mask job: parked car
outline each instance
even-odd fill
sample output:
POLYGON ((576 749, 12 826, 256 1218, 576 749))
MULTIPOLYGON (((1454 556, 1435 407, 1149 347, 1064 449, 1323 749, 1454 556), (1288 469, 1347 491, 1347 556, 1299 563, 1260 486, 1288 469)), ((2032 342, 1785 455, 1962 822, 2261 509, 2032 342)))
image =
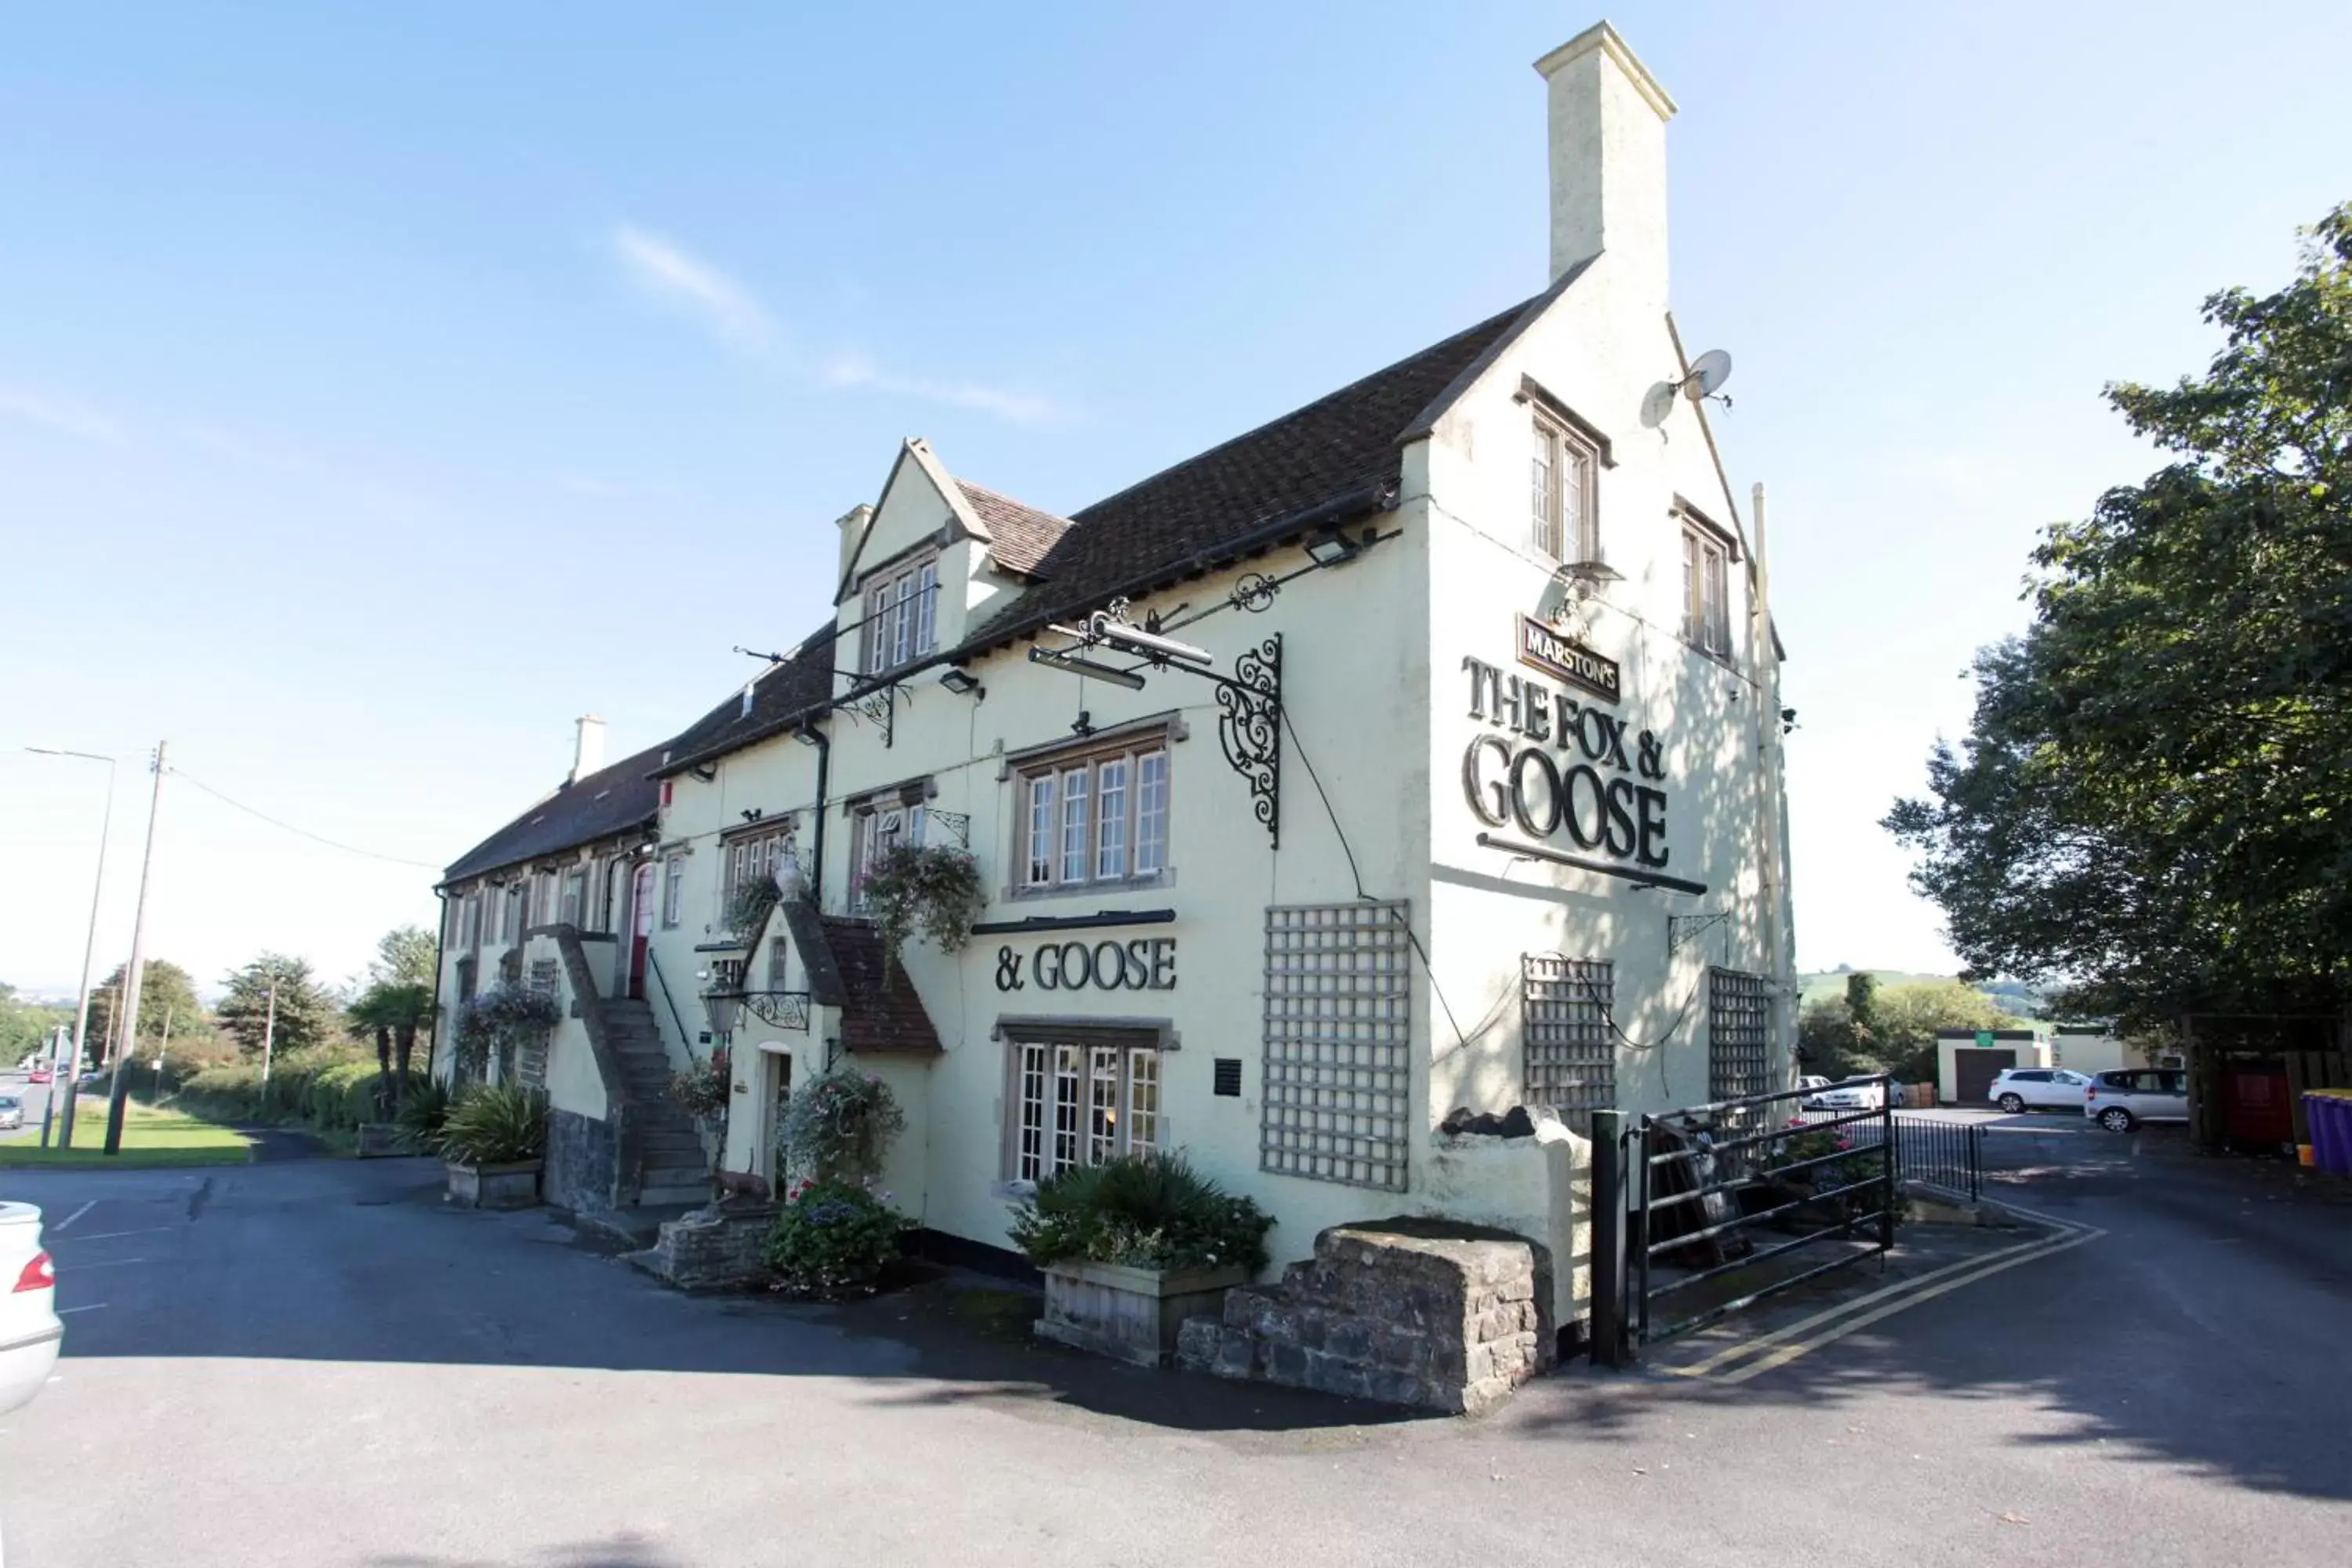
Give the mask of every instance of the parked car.
POLYGON ((2002 1111, 2014 1115, 2031 1110, 2080 1110, 2091 1080, 2088 1075, 2063 1068, 2011 1068, 2000 1070, 1990 1087, 1989 1097, 2002 1111))
POLYGON ((0 1095, 0 1130, 19 1130, 24 1124, 24 1112, 21 1101, 14 1096, 0 1095))
POLYGON ((1802 1075, 1797 1080, 1795 1088, 1809 1094, 1830 1088, 1832 1080, 1824 1076, 1815 1075, 1802 1075))
POLYGON ((41 1212, 35 1205, 0 1201, 0 1279, 14 1282, 5 1295, 0 1295, 0 1415, 26 1404, 47 1381, 58 1354, 63 1327, 55 1310, 55 1267, 42 1245, 41 1212))
POLYGON ((2189 1116, 2186 1072, 2177 1069, 2113 1069, 2095 1074, 2085 1094, 2083 1114, 2112 1131, 2127 1131, 2144 1121, 2186 1121, 2189 1116))
POLYGON ((1850 1078, 1822 1089, 1801 1102, 1802 1109, 1811 1110, 1853 1111, 1880 1109, 1885 1105, 1885 1084, 1875 1078, 1864 1076, 1850 1078))

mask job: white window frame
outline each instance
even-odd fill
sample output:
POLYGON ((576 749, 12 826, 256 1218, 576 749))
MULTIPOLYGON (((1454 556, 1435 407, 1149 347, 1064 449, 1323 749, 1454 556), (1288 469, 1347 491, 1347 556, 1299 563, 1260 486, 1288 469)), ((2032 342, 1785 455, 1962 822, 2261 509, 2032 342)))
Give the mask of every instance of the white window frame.
POLYGON ((1009 1042, 1005 1177, 1012 1184, 1027 1187, 1066 1167, 1093 1165, 1118 1156, 1163 1152, 1169 1148, 1163 1052, 1160 1042, 1106 1040, 1099 1037, 1057 1039, 1051 1029, 1040 1027, 1009 1042))
POLYGON ((1704 652, 1725 658, 1731 653, 1730 574, 1731 551, 1722 541, 1710 532, 1685 522, 1683 531, 1683 636, 1689 644, 1704 652))
POLYGON ((584 863, 569 868, 562 872, 557 884, 557 923, 569 924, 577 928, 584 926, 590 884, 589 869, 584 863))
POLYGON ((665 930, 677 929, 682 922, 687 856, 681 851, 664 857, 661 872, 658 897, 658 924, 665 930))
POLYGON ((876 574, 863 588, 865 612, 863 670, 869 675, 885 673, 937 651, 937 608, 940 588, 939 557, 926 555, 876 574))
POLYGON ((1602 457, 1597 445, 1580 432, 1541 411, 1533 413, 1530 481, 1530 544, 1539 553, 1562 563, 1600 559, 1597 475, 1602 457))
POLYGON ((853 853, 849 903, 853 913, 864 911, 863 884, 877 859, 887 850, 903 845, 919 847, 925 841, 928 824, 928 808, 926 803, 887 800, 857 811, 853 817, 853 853))
POLYGON ((788 820, 727 840, 722 847, 721 908, 730 908, 738 890, 754 877, 764 876, 782 884, 777 873, 783 861, 797 855, 797 821, 788 820))
POLYGON ((1165 878, 1169 868, 1169 835, 1172 806, 1172 764, 1169 735, 1155 731, 1109 745, 1070 750, 1024 763, 1015 774, 1020 793, 1013 816, 1014 843, 1009 863, 1016 868, 1015 895, 1148 883, 1165 878), (1041 844, 1040 826, 1049 835, 1041 844))

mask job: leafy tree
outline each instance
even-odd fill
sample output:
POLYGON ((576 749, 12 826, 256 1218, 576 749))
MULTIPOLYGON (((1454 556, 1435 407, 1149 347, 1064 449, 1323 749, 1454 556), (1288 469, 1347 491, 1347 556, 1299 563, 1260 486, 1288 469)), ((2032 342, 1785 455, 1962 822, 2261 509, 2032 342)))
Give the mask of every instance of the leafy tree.
POLYGON ((1871 1052, 1877 1038, 1876 998, 1879 984, 1874 973, 1866 971, 1849 973, 1845 984, 1844 1001, 1856 1051, 1871 1052))
MULTIPOLYGON (((167 1022, 173 1037, 200 1035, 209 1031, 212 1023, 187 971, 165 960, 152 959, 143 962, 136 1037, 141 1040, 162 1039, 167 1022)), ((101 985, 92 990, 88 1026, 90 1057, 94 1063, 110 1060, 127 966, 119 963, 101 985)))
POLYGON ((1993 999, 1958 979, 1921 979, 1879 987, 1874 976, 1851 975, 1844 997, 1817 998, 1801 1012, 1798 1053, 1808 1069, 1833 1078, 1890 1071, 1902 1082, 1927 1081, 1936 1076, 1936 1035, 1940 1028, 2013 1027, 2019 1024, 1993 999), (1871 984, 1858 987, 1853 982, 1867 979, 1871 984))
POLYGON ((74 1008, 46 1005, 19 997, 14 986, 0 982, 0 1065, 9 1066, 46 1047, 53 1030, 60 1025, 71 1026, 74 1008))
POLYGON ((434 985, 438 951, 434 934, 420 926, 411 924, 394 928, 379 940, 376 958, 369 964, 370 984, 424 987, 429 992, 434 985))
POLYGON ((219 1023, 248 1055, 261 1053, 273 981, 275 984, 275 1049, 280 1052, 303 1049, 330 1041, 338 1032, 338 1003, 333 994, 316 981, 306 960, 267 952, 226 978, 227 992, 216 1011, 219 1023))
POLYGON ((1979 655, 1973 729, 1958 749, 1939 743, 1929 760, 1929 797, 1899 801, 1885 824, 1922 858, 1913 882, 1943 908, 1952 942, 1975 971, 2064 984, 2062 1010, 2114 1016, 2128 1030, 2193 1010, 2332 1012, 2344 1002, 2352 948, 2352 813, 2344 809, 2344 779, 2352 775, 2352 203, 2315 226, 2292 283, 2263 298, 2229 289, 2204 303, 2226 341, 2204 374, 2168 388, 2115 384, 2105 395, 2132 427, 2175 458, 2139 484, 2109 490, 2086 521, 2053 526, 2036 551, 2031 629, 1979 655))

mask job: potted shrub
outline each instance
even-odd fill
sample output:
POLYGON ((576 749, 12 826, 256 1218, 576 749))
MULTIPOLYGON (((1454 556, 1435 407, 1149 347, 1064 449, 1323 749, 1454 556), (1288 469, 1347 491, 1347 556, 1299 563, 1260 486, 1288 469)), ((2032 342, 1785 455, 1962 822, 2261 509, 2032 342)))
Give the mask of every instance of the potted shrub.
POLYGON ((824 1300, 874 1293, 884 1268, 897 1258, 908 1222, 890 1206, 888 1194, 864 1184, 839 1180, 803 1180, 788 1189, 765 1247, 765 1260, 773 1275, 770 1289, 790 1295, 824 1300))
POLYGON ((729 1112, 731 1089, 731 1075, 728 1052, 721 1047, 707 1061, 696 1063, 688 1069, 673 1073, 667 1091, 673 1102, 707 1131, 722 1129, 729 1112))
POLYGON ((775 1135, 780 1167, 815 1181, 835 1181, 869 1186, 879 1178, 888 1144, 906 1126, 905 1113, 885 1081, 850 1068, 839 1066, 814 1079, 792 1093, 779 1114, 775 1135))
POLYGON ((1045 1276, 1045 1314, 1034 1324, 1038 1336, 1139 1364, 1159 1366, 1171 1360, 1181 1324, 1188 1317, 1219 1313, 1226 1290, 1249 1279, 1268 1261, 1264 1237, 1275 1221, 1250 1199, 1233 1196, 1191 1168, 1181 1154, 1120 1157, 1092 1167, 1070 1167, 1041 1181, 1014 1213, 1010 1237, 1045 1276))
POLYGON ((463 1206, 497 1209, 529 1207, 539 1203, 538 1183, 545 1152, 547 1100, 539 1091, 504 1084, 475 1089, 449 1109, 437 1138, 447 1173, 447 1201, 463 1206))

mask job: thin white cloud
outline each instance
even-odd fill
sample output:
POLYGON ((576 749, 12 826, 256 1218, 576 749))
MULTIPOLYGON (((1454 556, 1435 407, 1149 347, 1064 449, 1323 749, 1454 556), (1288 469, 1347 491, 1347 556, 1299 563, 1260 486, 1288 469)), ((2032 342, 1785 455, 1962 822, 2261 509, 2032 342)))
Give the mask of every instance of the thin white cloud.
POLYGON ((553 476, 553 482, 561 489, 574 495, 593 499, 612 499, 623 494, 623 487, 591 474, 566 471, 553 476))
POLYGON ((720 269, 697 257, 666 237, 623 224, 610 237, 613 251, 625 274, 637 287, 655 299, 683 309, 698 319, 719 342, 734 351, 754 355, 766 352, 775 333, 770 314, 750 289, 720 269))
POLYGON ((985 413, 1016 425, 1035 426, 1057 423, 1066 416, 1062 408, 1045 397, 976 383, 949 382, 885 374, 864 357, 853 354, 837 357, 824 368, 824 378, 831 385, 864 388, 985 413))
POLYGON ((91 442, 116 442, 122 437, 122 429, 113 419, 97 410, 70 398, 36 392, 20 386, 0 385, 0 413, 21 422, 56 433, 91 442))

